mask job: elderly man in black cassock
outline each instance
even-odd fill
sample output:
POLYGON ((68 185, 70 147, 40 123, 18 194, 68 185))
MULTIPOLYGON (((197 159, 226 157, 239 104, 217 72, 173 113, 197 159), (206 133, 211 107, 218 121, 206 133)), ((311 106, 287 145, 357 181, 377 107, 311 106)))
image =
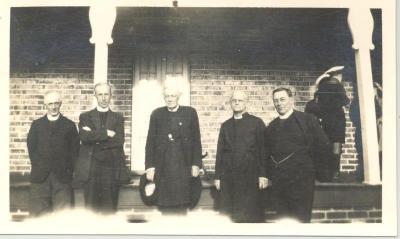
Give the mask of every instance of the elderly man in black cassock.
POLYGON ((294 110, 293 107, 294 102, 291 90, 287 88, 278 88, 273 91, 273 101, 275 108, 279 115, 268 126, 265 132, 265 140, 267 160, 267 176, 272 182, 272 194, 276 202, 277 219, 288 218, 294 219, 300 222, 310 222, 311 218, 314 191, 315 165, 320 164, 320 160, 325 160, 324 154, 329 150, 329 141, 319 124, 317 120, 313 115, 294 110))
POLYGON ((157 205, 162 214, 186 214, 189 207, 191 195, 191 187, 192 177, 198 177, 200 168, 202 164, 201 157, 202 147, 201 149, 200 133, 198 117, 196 110, 192 107, 179 105, 178 102, 181 95, 178 82, 168 81, 164 88, 164 98, 166 106, 155 109, 151 115, 146 144, 145 155, 145 160, 146 176, 149 181, 155 181, 157 197, 157 205))
POLYGON ((260 222, 263 218, 263 209, 260 200, 260 190, 266 188, 268 184, 268 180, 266 176, 264 161, 265 154, 264 147, 264 137, 263 133, 265 129, 264 123, 261 119, 246 112, 246 105, 248 101, 247 95, 241 91, 235 91, 232 96, 230 102, 233 112, 233 116, 222 124, 219 135, 217 149, 215 173, 215 185, 219 193, 219 210, 223 213, 228 214, 234 222, 260 222))

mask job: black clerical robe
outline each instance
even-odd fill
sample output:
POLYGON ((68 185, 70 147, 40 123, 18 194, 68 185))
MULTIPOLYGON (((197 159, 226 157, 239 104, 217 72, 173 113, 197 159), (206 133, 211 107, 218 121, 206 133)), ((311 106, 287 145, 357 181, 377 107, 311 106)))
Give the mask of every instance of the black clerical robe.
POLYGON ((202 166, 200 132, 197 113, 194 108, 186 106, 180 106, 176 112, 169 112, 167 107, 156 108, 151 114, 149 127, 146 144, 145 165, 146 169, 151 168, 155 168, 155 182, 157 190, 157 205, 161 207, 174 207, 184 205, 189 205, 191 192, 190 183, 192 178, 191 171, 192 165, 196 165, 200 168, 202 166))
POLYGON ((260 201, 260 195, 258 177, 266 177, 264 162, 264 141, 263 134, 265 126, 262 120, 255 116, 245 113, 241 119, 235 119, 232 117, 223 123, 220 130, 217 148, 215 175, 216 179, 220 180, 220 189, 218 207, 221 212, 230 215, 235 222, 259 222, 262 218, 263 212, 260 201))
POLYGON ((330 148, 329 140, 319 125, 317 120, 313 115, 297 111, 295 111, 286 119, 276 118, 270 123, 265 132, 265 141, 267 158, 267 177, 272 180, 272 190, 276 205, 276 209, 278 218, 285 217, 290 217, 298 220, 301 222, 310 222, 313 201, 315 170, 321 167, 317 166, 325 163, 326 155, 330 148))

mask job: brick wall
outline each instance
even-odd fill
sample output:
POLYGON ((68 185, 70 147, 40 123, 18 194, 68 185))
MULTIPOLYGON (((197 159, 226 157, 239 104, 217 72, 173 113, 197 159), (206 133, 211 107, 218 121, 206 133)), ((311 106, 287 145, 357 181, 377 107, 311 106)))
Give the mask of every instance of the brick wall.
MULTIPOLYGON (((13 73, 10 79, 10 155, 10 173, 19 172, 24 174, 30 172, 30 166, 26 143, 26 138, 32 121, 44 115, 46 111, 43 105, 43 93, 49 90, 55 90, 60 92, 62 96, 63 104, 61 108, 61 113, 72 120, 77 123, 81 112, 92 109, 93 91, 93 83, 92 66, 81 62, 79 63, 63 64, 62 67, 57 64, 53 64, 47 71, 52 73, 13 73)), ((132 75, 131 65, 128 67, 121 62, 116 65, 111 65, 109 72, 109 79, 113 87, 111 108, 115 111, 123 113, 125 120, 125 130, 126 134, 125 151, 128 160, 130 160, 131 108, 132 93, 131 95, 132 75)))
POLYGON ((357 222, 378 223, 382 223, 382 209, 373 207, 374 208, 347 208, 339 209, 335 208, 325 209, 314 209, 312 213, 312 222, 319 223, 348 223, 357 222))

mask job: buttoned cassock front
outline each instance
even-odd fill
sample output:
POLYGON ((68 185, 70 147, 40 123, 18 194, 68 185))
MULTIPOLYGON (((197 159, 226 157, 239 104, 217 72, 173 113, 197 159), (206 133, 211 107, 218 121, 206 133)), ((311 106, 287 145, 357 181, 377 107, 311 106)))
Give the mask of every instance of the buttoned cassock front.
POLYGON ((266 177, 265 166, 264 132, 265 128, 264 122, 259 118, 245 112, 242 119, 234 119, 233 117, 224 122, 221 127, 218 140, 216 160, 215 175, 216 179, 220 181, 220 190, 218 203, 218 207, 221 212, 226 213, 231 216, 234 221, 239 222, 257 222, 262 220, 263 212, 263 208, 261 202, 261 196, 259 188, 259 177, 266 177))
POLYGON ((145 168, 155 168, 155 180, 158 196, 157 206, 175 206, 188 204, 190 200, 191 165, 201 167, 202 163, 201 158, 201 147, 199 123, 197 113, 194 108, 186 106, 180 106, 176 112, 169 112, 167 107, 161 107, 154 110, 151 115, 146 144, 145 168))

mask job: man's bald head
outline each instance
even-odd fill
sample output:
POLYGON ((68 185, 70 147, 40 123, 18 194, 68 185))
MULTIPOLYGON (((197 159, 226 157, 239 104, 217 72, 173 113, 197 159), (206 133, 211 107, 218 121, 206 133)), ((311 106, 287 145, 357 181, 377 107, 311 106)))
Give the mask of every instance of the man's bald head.
POLYGON ((234 91, 233 92, 231 97, 231 101, 233 99, 241 99, 245 101, 248 101, 248 97, 247 93, 241 90, 236 90, 234 91))
POLYGON ((44 103, 47 104, 51 102, 61 102, 61 97, 59 93, 54 91, 49 91, 44 94, 44 103))
POLYGON ((246 110, 246 108, 248 100, 248 96, 244 91, 236 90, 232 93, 232 94, 230 102, 232 110, 235 112, 233 113, 244 113, 246 110))
POLYGON ((54 117, 58 115, 60 112, 60 108, 62 103, 60 94, 58 92, 52 91, 48 91, 50 92, 46 92, 44 96, 44 103, 47 110, 47 114, 54 117))
POLYGON ((94 87, 94 91, 97 103, 98 106, 105 109, 105 108, 109 107, 110 102, 111 98, 111 85, 107 83, 97 83, 94 87))
POLYGON ((108 91, 111 96, 111 85, 109 83, 105 83, 101 82, 102 83, 97 83, 94 87, 94 93, 96 94, 97 91, 108 91))

